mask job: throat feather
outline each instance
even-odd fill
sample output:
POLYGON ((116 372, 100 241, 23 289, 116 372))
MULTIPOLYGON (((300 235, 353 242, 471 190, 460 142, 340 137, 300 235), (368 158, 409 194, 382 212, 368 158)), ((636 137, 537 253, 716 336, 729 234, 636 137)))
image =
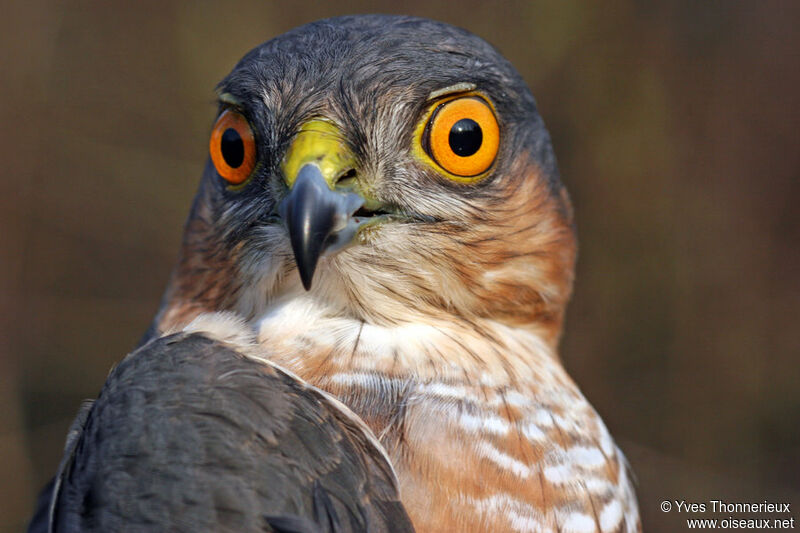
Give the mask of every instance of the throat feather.
POLYGON ((422 383, 431 382, 475 383, 486 386, 500 386, 551 379, 549 371, 556 357, 548 343, 529 330, 513 328, 486 320, 479 323, 462 320, 431 320, 425 323, 407 323, 394 326, 378 326, 355 319, 325 313, 325 308, 312 300, 294 299, 267 311, 255 324, 259 342, 272 360, 285 366, 312 383, 339 373, 380 375, 392 378, 409 379, 422 383))

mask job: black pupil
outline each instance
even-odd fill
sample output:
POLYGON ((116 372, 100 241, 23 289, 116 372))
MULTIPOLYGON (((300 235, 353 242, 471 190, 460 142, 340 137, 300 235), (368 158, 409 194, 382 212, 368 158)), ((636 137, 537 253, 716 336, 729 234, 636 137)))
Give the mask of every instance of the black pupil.
POLYGON ((473 155, 479 150, 482 143, 482 131, 478 123, 471 119, 466 118, 460 120, 454 124, 449 133, 449 144, 454 153, 462 157, 467 157, 473 155))
POLYGON ((243 163, 244 157, 244 144, 242 139, 238 132, 233 128, 229 128, 224 131, 221 140, 221 153, 227 165, 228 165, 232 168, 237 168, 243 163))

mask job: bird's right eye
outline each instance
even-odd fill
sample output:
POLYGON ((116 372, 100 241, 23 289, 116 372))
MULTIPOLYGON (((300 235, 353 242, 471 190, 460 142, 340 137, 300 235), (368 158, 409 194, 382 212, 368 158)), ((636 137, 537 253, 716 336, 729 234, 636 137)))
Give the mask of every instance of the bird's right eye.
POLYGON ((209 148, 213 163, 219 175, 231 185, 238 185, 244 183, 251 175, 256 165, 256 144, 252 128, 246 118, 241 114, 229 108, 223 112, 216 121, 211 136, 209 148))

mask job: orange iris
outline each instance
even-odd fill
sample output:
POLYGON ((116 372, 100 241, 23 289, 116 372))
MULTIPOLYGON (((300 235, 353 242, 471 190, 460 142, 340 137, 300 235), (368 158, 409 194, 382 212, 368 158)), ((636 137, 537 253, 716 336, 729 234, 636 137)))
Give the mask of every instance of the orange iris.
POLYGON ((486 171, 494 162, 499 146, 499 126, 491 108, 484 100, 478 97, 471 96, 447 101, 439 106, 434 112, 428 124, 428 145, 431 157, 442 167, 452 174, 463 177, 474 177, 486 171))
POLYGON ((211 136, 209 147, 211 157, 215 167, 220 176, 232 185, 237 185, 246 181, 251 174, 256 164, 256 146, 253 132, 246 118, 238 112, 229 109, 223 112, 216 121, 211 136))

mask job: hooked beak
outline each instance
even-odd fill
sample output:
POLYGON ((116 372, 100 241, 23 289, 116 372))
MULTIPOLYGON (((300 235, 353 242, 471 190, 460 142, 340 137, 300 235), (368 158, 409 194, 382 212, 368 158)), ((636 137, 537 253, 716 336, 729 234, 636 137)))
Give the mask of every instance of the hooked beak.
POLYGON ((352 215, 363 205, 364 199, 357 194, 336 192, 330 189, 320 170, 316 165, 309 163, 300 169, 290 193, 279 205, 279 214, 287 226, 296 263, 304 288, 309 291, 319 258, 324 252, 339 250, 351 242, 358 228, 358 224, 352 219, 352 215))
POLYGON ((345 144, 337 127, 329 121, 322 119, 314 119, 303 125, 289 149, 282 164, 284 178, 291 191, 279 204, 279 214, 287 227, 296 263, 304 288, 309 291, 319 258, 325 253, 340 250, 352 241, 360 225, 352 216, 364 204, 365 198, 346 189, 336 191, 337 182, 354 168, 355 158, 345 144))

